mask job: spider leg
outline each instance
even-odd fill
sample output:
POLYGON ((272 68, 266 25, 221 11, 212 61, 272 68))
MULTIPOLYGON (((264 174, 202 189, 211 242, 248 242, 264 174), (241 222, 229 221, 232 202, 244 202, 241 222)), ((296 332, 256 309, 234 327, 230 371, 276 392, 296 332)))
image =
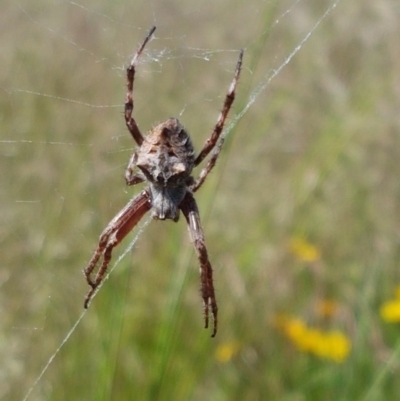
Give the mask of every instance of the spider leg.
POLYGON ((207 250, 205 244, 204 234, 201 225, 199 213, 197 205, 193 195, 188 191, 180 205, 180 207, 187 221, 190 235, 196 249, 200 265, 201 289, 201 294, 203 299, 205 322, 205 328, 208 328, 209 318, 209 312, 210 308, 213 319, 213 325, 212 337, 216 336, 218 319, 217 318, 218 310, 213 282, 213 271, 208 256, 207 250))
POLYGON ((125 171, 125 177, 126 183, 128 186, 135 185, 142 182, 146 181, 146 178, 144 174, 140 171, 138 171, 134 174, 133 172, 136 166, 136 151, 132 156, 127 167, 125 171))
POLYGON ((114 217, 100 236, 99 244, 88 264, 83 271, 87 281, 91 288, 85 298, 84 307, 88 308, 89 303, 97 288, 101 283, 104 277, 111 259, 113 248, 118 245, 140 220, 147 211, 151 209, 150 195, 148 190, 144 190, 137 196, 130 200, 126 206, 114 217), (101 257, 103 257, 102 263, 94 279, 91 278, 91 275, 101 257))
POLYGON ((126 125, 133 138, 140 147, 143 141, 143 137, 139 129, 135 120, 132 116, 134 106, 133 95, 133 88, 137 61, 141 54, 144 48, 152 36, 156 28, 154 25, 150 30, 148 34, 136 52, 130 64, 127 68, 127 92, 125 106, 125 117, 126 125))
MULTIPOLYGON (((243 55, 244 51, 241 49, 234 76, 225 99, 223 107, 213 131, 211 137, 207 139, 202 149, 199 154, 195 160, 195 166, 199 165, 210 152, 214 147, 218 140, 223 129, 226 118, 233 103, 235 96, 235 92, 238 80, 240 75, 242 63, 243 55)), ((210 166, 209 171, 210 171, 215 163, 215 162, 210 166)), ((218 154, 215 159, 218 157, 218 154)))
POLYGON ((145 181, 145 178, 143 174, 144 173, 138 172, 135 174, 127 176, 129 175, 127 175, 125 176, 126 180, 126 184, 130 186, 133 185, 137 185, 135 184, 141 183, 145 181))
POLYGON ((212 155, 207 164, 201 171, 197 179, 190 185, 189 184, 190 189, 192 192, 196 192, 203 184, 205 180, 209 173, 215 165, 221 150, 224 142, 224 138, 222 137, 218 143, 216 148, 212 155))

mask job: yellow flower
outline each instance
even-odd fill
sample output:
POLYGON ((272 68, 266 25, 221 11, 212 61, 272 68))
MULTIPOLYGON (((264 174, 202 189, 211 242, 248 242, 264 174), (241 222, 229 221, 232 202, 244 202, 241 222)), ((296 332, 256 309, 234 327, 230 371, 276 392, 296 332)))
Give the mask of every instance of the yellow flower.
POLYGON ((215 358, 221 363, 226 363, 230 361, 238 352, 240 350, 240 346, 238 342, 230 342, 218 346, 215 352, 215 358))
POLYGON ((338 363, 343 362, 349 354, 351 349, 351 344, 349 339, 344 334, 339 331, 325 332, 319 329, 307 326, 304 322, 297 318, 292 318, 285 316, 279 316, 277 319, 277 326, 294 345, 301 351, 313 354, 321 358, 331 360, 338 363))
POLYGON ((283 328, 286 335, 289 338, 293 341, 297 341, 304 336, 307 330, 306 325, 299 319, 288 319, 283 328))
POLYGON ((314 262, 320 259, 320 252, 318 248, 307 241, 301 238, 293 238, 290 244, 290 249, 293 254, 298 257, 301 261, 306 262, 314 262))
POLYGON ((383 304, 380 310, 380 314, 382 319, 387 322, 392 323, 396 322, 400 322, 400 299, 396 299, 394 300, 388 301, 383 304))
POLYGON ((321 354, 323 345, 324 347, 324 341, 323 334, 319 330, 311 328, 307 328, 307 330, 302 337, 298 339, 298 348, 303 351, 312 353, 321 354))
POLYGON ((349 339, 342 333, 338 331, 334 331, 326 335, 326 340, 328 347, 328 352, 327 357, 333 360, 338 363, 344 361, 348 355, 351 349, 351 345, 349 339))

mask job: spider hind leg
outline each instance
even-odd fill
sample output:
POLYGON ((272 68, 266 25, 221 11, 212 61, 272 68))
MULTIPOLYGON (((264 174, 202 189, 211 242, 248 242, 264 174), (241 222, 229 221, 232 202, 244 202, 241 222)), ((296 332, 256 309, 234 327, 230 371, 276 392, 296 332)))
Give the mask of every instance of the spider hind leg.
POLYGON ((187 192, 185 197, 181 203, 180 207, 187 221, 189 231, 191 238, 196 250, 200 265, 201 293, 203 301, 204 309, 205 328, 208 328, 209 320, 209 311, 211 311, 213 322, 212 338, 216 336, 218 323, 217 314, 218 316, 218 309, 213 282, 213 271, 209 259, 205 243, 204 235, 200 220, 198 208, 195 200, 193 196, 190 192, 187 192))
POLYGON ((91 300, 97 289, 103 280, 110 262, 113 248, 117 246, 141 219, 144 215, 151 207, 150 195, 148 190, 144 190, 138 195, 129 201, 127 205, 113 218, 101 235, 99 244, 87 266, 83 272, 87 281, 91 288, 85 298, 84 307, 87 309, 91 300), (91 275, 102 256, 103 258, 102 263, 94 279, 92 279, 91 275))

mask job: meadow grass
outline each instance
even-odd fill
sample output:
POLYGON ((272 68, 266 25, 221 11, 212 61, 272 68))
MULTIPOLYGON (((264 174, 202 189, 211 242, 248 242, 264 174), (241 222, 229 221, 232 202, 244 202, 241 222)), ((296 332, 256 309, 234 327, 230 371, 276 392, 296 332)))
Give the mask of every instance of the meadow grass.
MULTIPOLYGON (((196 260, 184 222, 150 222, 129 254, 116 267, 81 322, 30 395, 30 400, 190 400, 377 401, 396 398, 400 390, 398 309, 399 255, 399 90, 398 8, 394 1, 364 1, 362 5, 342 0, 285 68, 271 82, 229 134, 217 167, 197 196, 215 277, 219 308, 219 331, 215 340, 204 330, 196 260)), ((157 24, 156 40, 150 43, 139 69, 135 89, 135 114, 143 132, 169 116, 178 116, 193 137, 197 150, 211 132, 232 76, 239 48, 245 47, 244 68, 230 120, 243 109, 261 82, 278 67, 311 29, 331 3, 326 1, 266 2, 223 1, 210 7, 201 2, 132 4, 48 2, 8 2, 1 18, 1 117, 1 259, 0 399, 21 400, 81 313, 87 286, 81 272, 89 259, 103 228, 139 188, 124 187, 123 172, 134 146, 124 126, 122 111, 125 80, 123 67, 150 25, 157 24)), ((129 238, 114 254, 114 262, 128 244, 129 238)))

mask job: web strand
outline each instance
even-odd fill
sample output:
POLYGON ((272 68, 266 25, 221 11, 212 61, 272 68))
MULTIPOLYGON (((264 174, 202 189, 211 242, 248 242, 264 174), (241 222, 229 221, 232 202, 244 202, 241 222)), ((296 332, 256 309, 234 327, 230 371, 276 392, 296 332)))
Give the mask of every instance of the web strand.
MULTIPOLYGON (((59 346, 55 351, 49 358, 47 362, 41 371, 39 375, 32 385, 23 399, 23 401, 27 400, 32 392, 36 387, 52 363, 57 355, 67 342, 74 332, 88 311, 88 309, 84 309, 80 316, 72 327, 68 332, 61 342, 59 346)), ((110 275, 113 271, 125 257, 131 251, 145 229, 150 222, 152 217, 148 217, 141 225, 136 235, 116 261, 110 270, 101 284, 97 289, 92 298, 94 299, 99 291, 103 285, 108 279, 110 275)))
POLYGON ((303 46, 309 39, 323 21, 337 6, 341 0, 338 0, 332 4, 299 43, 285 59, 279 67, 271 72, 269 72, 265 75, 263 79, 256 89, 252 92, 247 103, 243 109, 235 116, 230 124, 224 131, 221 137, 224 138, 228 135, 237 124, 240 119, 244 116, 252 105, 257 99, 262 92, 266 89, 274 78, 279 75, 282 70, 288 65, 293 58, 300 50, 303 46))

